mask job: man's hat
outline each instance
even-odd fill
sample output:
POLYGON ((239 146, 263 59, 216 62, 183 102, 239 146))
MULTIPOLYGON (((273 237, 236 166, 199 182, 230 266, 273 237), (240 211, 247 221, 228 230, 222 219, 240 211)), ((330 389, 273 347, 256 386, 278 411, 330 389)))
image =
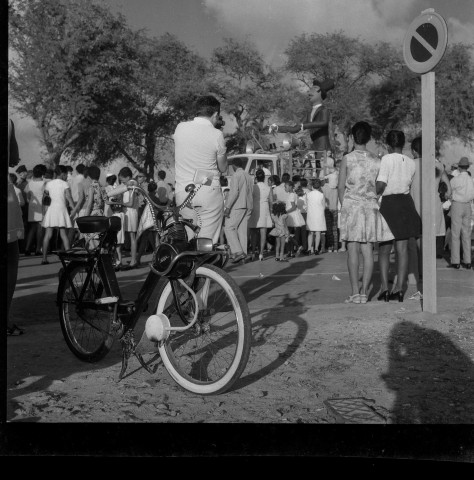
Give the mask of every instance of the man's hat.
POLYGON ((335 85, 335 84, 334 80, 330 79, 326 79, 322 81, 315 79, 314 78, 313 82, 313 86, 319 86, 321 90, 322 91, 327 92, 333 89, 335 85))
POLYGON ((462 157, 459 162, 458 165, 458 167, 463 167, 468 168, 470 164, 469 159, 466 157, 462 157))
POLYGON ((19 166, 16 170, 16 174, 17 172, 18 174, 23 172, 27 172, 27 168, 23 165, 19 166))

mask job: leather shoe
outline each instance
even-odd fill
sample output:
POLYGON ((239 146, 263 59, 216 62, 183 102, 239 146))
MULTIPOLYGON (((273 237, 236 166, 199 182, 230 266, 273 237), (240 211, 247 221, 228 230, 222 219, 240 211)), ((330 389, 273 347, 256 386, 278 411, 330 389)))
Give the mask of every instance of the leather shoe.
POLYGON ((464 263, 462 264, 463 268, 467 269, 471 269, 472 268, 472 264, 470 263, 464 263))
POLYGON ((238 255, 232 260, 232 263, 237 263, 246 258, 246 254, 244 253, 242 253, 238 255))
POLYGON ((451 263, 450 268, 458 269, 460 268, 460 264, 452 264, 451 263))

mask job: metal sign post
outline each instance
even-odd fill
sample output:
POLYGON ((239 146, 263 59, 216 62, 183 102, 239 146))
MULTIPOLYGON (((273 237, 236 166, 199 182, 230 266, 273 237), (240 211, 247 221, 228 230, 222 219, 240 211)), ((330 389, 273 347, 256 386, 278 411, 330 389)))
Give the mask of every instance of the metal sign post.
POLYGON ((447 42, 447 26, 445 20, 432 9, 426 9, 411 24, 405 36, 403 47, 403 53, 405 62, 411 71, 421 74, 422 114, 422 159, 421 163, 422 189, 422 215, 423 305, 423 311, 437 314, 436 240, 435 225, 435 199, 438 194, 435 190, 435 73, 431 71, 439 62, 445 53, 447 42))
POLYGON ((422 159, 421 163, 422 191, 421 203, 422 207, 422 254, 423 276, 423 310, 432 313, 437 313, 437 285, 436 262, 436 233, 435 197, 437 193, 435 189, 435 72, 429 72, 421 76, 422 102, 422 159))

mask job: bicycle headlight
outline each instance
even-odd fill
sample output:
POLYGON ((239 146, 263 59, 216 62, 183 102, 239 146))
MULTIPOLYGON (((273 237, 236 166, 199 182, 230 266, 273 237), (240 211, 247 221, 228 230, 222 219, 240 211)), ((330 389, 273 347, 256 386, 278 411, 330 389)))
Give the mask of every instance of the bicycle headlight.
MULTIPOLYGON (((181 243, 176 242, 172 244, 166 243, 161 244, 156 251, 153 261, 153 267, 160 273, 167 273, 173 261, 178 254, 186 250, 187 246, 185 242, 181 243)), ((191 272, 193 264, 193 260, 188 257, 185 257, 181 259, 174 265, 170 276, 176 278, 180 278, 187 277, 191 272)))

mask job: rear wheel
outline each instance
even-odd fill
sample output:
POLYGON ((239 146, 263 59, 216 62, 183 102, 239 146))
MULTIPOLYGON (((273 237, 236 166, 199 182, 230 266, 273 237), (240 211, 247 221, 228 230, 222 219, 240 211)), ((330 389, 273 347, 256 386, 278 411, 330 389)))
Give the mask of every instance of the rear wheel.
POLYGON ((84 285, 89 267, 83 264, 71 263, 63 274, 60 281, 58 295, 60 324, 66 342, 71 351, 80 359, 89 362, 95 362, 103 358, 110 350, 114 341, 114 337, 112 332, 113 312, 92 304, 96 300, 106 296, 98 271, 94 269, 81 304, 76 299, 71 284, 74 285, 78 297, 84 285))
MULTIPOLYGON (((199 308, 198 318, 195 324, 185 331, 172 331, 168 339, 160 345, 159 350, 165 367, 176 382, 186 390, 203 395, 223 393, 240 377, 248 361, 250 350, 251 324, 249 309, 241 291, 235 282, 226 272, 212 265, 207 265, 197 268, 195 280, 191 286, 198 298, 199 308)), ((164 313, 169 319, 171 327, 182 327, 186 325, 181 318, 175 304, 170 282, 168 281, 159 293, 157 313, 164 313)), ((195 303, 191 295, 182 285, 177 283, 178 301, 180 309, 188 324, 194 317, 195 303)))

